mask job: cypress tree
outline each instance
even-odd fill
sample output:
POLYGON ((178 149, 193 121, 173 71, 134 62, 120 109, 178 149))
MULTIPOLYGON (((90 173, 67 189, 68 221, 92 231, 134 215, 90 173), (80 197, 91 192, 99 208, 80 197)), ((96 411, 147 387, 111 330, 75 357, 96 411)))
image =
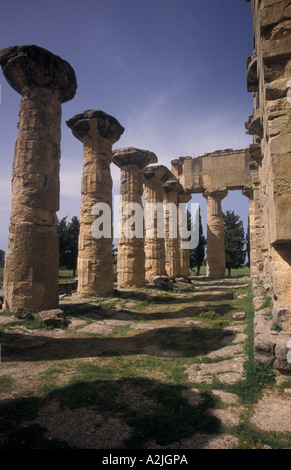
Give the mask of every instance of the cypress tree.
POLYGON ((225 245, 225 253, 226 269, 228 269, 228 274, 230 278, 231 273, 231 269, 236 269, 243 266, 245 262, 246 255, 245 244, 245 238, 243 224, 238 215, 235 214, 234 211, 226 211, 226 213, 223 213, 224 233, 225 245))

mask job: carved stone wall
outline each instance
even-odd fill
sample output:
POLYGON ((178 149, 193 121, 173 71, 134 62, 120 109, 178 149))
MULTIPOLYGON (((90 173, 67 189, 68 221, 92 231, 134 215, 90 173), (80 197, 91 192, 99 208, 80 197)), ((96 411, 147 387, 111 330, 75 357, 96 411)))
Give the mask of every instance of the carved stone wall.
POLYGON ((257 295, 268 295, 271 299, 272 321, 269 325, 261 314, 255 299, 255 356, 264 362, 273 363, 277 369, 286 372, 291 370, 291 364, 287 362, 287 343, 291 333, 291 164, 291 44, 291 4, 289 0, 251 0, 254 31, 254 50, 252 56, 247 58, 247 87, 254 97, 253 112, 246 123, 247 132, 253 136, 253 142, 250 147, 251 169, 253 177, 253 211, 254 215, 253 236, 255 268, 251 270, 254 290, 257 295), (279 334, 270 329, 275 324, 282 330, 279 334))
POLYGON ((252 56, 247 59, 247 70, 248 90, 253 93, 254 99, 253 114, 249 117, 246 127, 248 131, 253 137, 253 143, 251 147, 251 159, 258 161, 258 175, 256 183, 256 201, 257 222, 260 226, 261 233, 257 233, 257 245, 260 246, 258 270, 257 274, 261 280, 265 289, 272 297, 274 320, 285 331, 291 331, 291 164, 291 99, 290 95, 291 85, 291 5, 289 0, 252 0, 251 4, 254 29, 254 42, 255 48, 252 56))

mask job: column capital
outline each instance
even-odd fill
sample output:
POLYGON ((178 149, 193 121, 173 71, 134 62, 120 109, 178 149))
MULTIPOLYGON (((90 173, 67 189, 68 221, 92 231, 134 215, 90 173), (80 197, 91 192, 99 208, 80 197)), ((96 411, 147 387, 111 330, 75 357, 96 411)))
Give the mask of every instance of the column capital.
POLYGON ((57 97, 61 103, 71 100, 75 95, 77 87, 75 72, 68 62, 47 50, 35 45, 24 45, 22 46, 13 46, 0 50, 0 63, 5 77, 9 84, 19 93, 23 95, 29 90, 35 88, 43 88, 50 89, 57 97))
POLYGON ((249 198, 247 199, 252 199, 253 197, 253 188, 249 188, 245 187, 244 189, 243 187, 242 194, 247 197, 249 198))
POLYGON ((84 143, 88 140, 93 140, 100 136, 108 140, 113 144, 119 140, 125 129, 120 124, 116 118, 100 110, 90 109, 74 116, 70 119, 66 121, 67 126, 71 129, 74 136, 79 140, 84 143))
POLYGON ((162 182, 166 181, 172 174, 171 172, 166 166, 162 165, 153 165, 144 169, 144 176, 147 181, 150 181, 152 178, 156 178, 162 182))
POLYGON ((163 187, 166 193, 172 192, 176 192, 179 194, 184 192, 182 185, 172 173, 171 174, 167 180, 163 182, 163 187))
POLYGON ((190 192, 186 191, 181 192, 183 193, 179 193, 178 198, 179 202, 184 203, 186 203, 190 201, 192 197, 190 192))
POLYGON ((157 157, 154 153, 147 150, 144 150, 132 147, 128 147, 119 149, 113 151, 113 155, 112 162, 120 168, 122 168, 131 165, 137 165, 139 169, 143 169, 151 163, 155 163, 158 161, 157 157))
POLYGON ((213 189, 206 189, 202 194, 206 199, 209 197, 210 197, 217 200, 218 201, 220 201, 226 197, 228 193, 227 189, 217 189, 219 190, 213 189))

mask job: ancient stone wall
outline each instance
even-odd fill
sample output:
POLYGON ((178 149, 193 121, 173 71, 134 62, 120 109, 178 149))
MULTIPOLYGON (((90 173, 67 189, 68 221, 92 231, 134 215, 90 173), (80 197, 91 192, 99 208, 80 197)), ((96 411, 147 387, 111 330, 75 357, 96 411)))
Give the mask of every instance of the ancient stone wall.
MULTIPOLYGON (((254 52, 247 60, 247 86, 254 98, 253 112, 246 123, 247 132, 253 136, 253 142, 250 147, 251 169, 253 176, 253 222, 252 238, 253 250, 256 261, 252 274, 254 283, 263 286, 263 293, 271 297, 273 320, 282 330, 286 342, 291 329, 291 164, 291 100, 290 96, 291 84, 291 3, 287 0, 252 0, 251 5, 254 29, 254 52)), ((279 347, 279 339, 270 334, 267 340, 262 341, 262 330, 256 333, 255 348, 259 356, 263 349, 269 349, 276 358, 279 347)), ((285 359, 278 367, 285 370, 290 368, 285 359)))
POLYGON ((243 194, 247 195, 253 184, 252 179, 252 173, 250 167, 249 149, 242 149, 238 150, 226 149, 203 155, 195 158, 191 157, 181 157, 171 162, 172 166, 172 171, 183 187, 186 192, 197 193, 202 193, 207 201, 207 276, 211 278, 220 278, 225 276, 225 254, 223 221, 221 205, 221 201, 227 194, 229 190, 234 190, 241 189, 243 194))
POLYGON ((235 150, 231 149, 225 149, 203 155, 195 158, 187 156, 172 161, 172 171, 179 180, 185 190, 194 193, 202 193, 206 191, 234 190, 247 188, 252 186, 252 181, 251 174, 249 170, 249 149, 243 149, 235 150))

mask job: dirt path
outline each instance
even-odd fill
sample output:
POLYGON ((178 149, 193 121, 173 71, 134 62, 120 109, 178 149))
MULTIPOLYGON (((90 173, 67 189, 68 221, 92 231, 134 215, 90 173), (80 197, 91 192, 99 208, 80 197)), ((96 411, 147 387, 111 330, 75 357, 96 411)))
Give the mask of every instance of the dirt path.
POLYGON ((113 299, 81 299, 76 294, 61 297, 61 306, 67 318, 66 328, 32 328, 30 324, 5 313, 0 314, 1 363, 0 368, 1 415, 0 422, 0 448, 24 448, 139 449, 214 449, 291 447, 291 394, 287 384, 267 387, 257 402, 250 405, 242 401, 236 387, 245 377, 245 365, 249 358, 245 347, 248 339, 247 320, 241 310, 248 291, 249 280, 245 278, 211 282, 202 277, 192 280, 192 285, 178 284, 174 290, 144 289, 137 292, 120 290, 113 299), (253 430, 250 436, 246 433, 249 427, 253 430))

